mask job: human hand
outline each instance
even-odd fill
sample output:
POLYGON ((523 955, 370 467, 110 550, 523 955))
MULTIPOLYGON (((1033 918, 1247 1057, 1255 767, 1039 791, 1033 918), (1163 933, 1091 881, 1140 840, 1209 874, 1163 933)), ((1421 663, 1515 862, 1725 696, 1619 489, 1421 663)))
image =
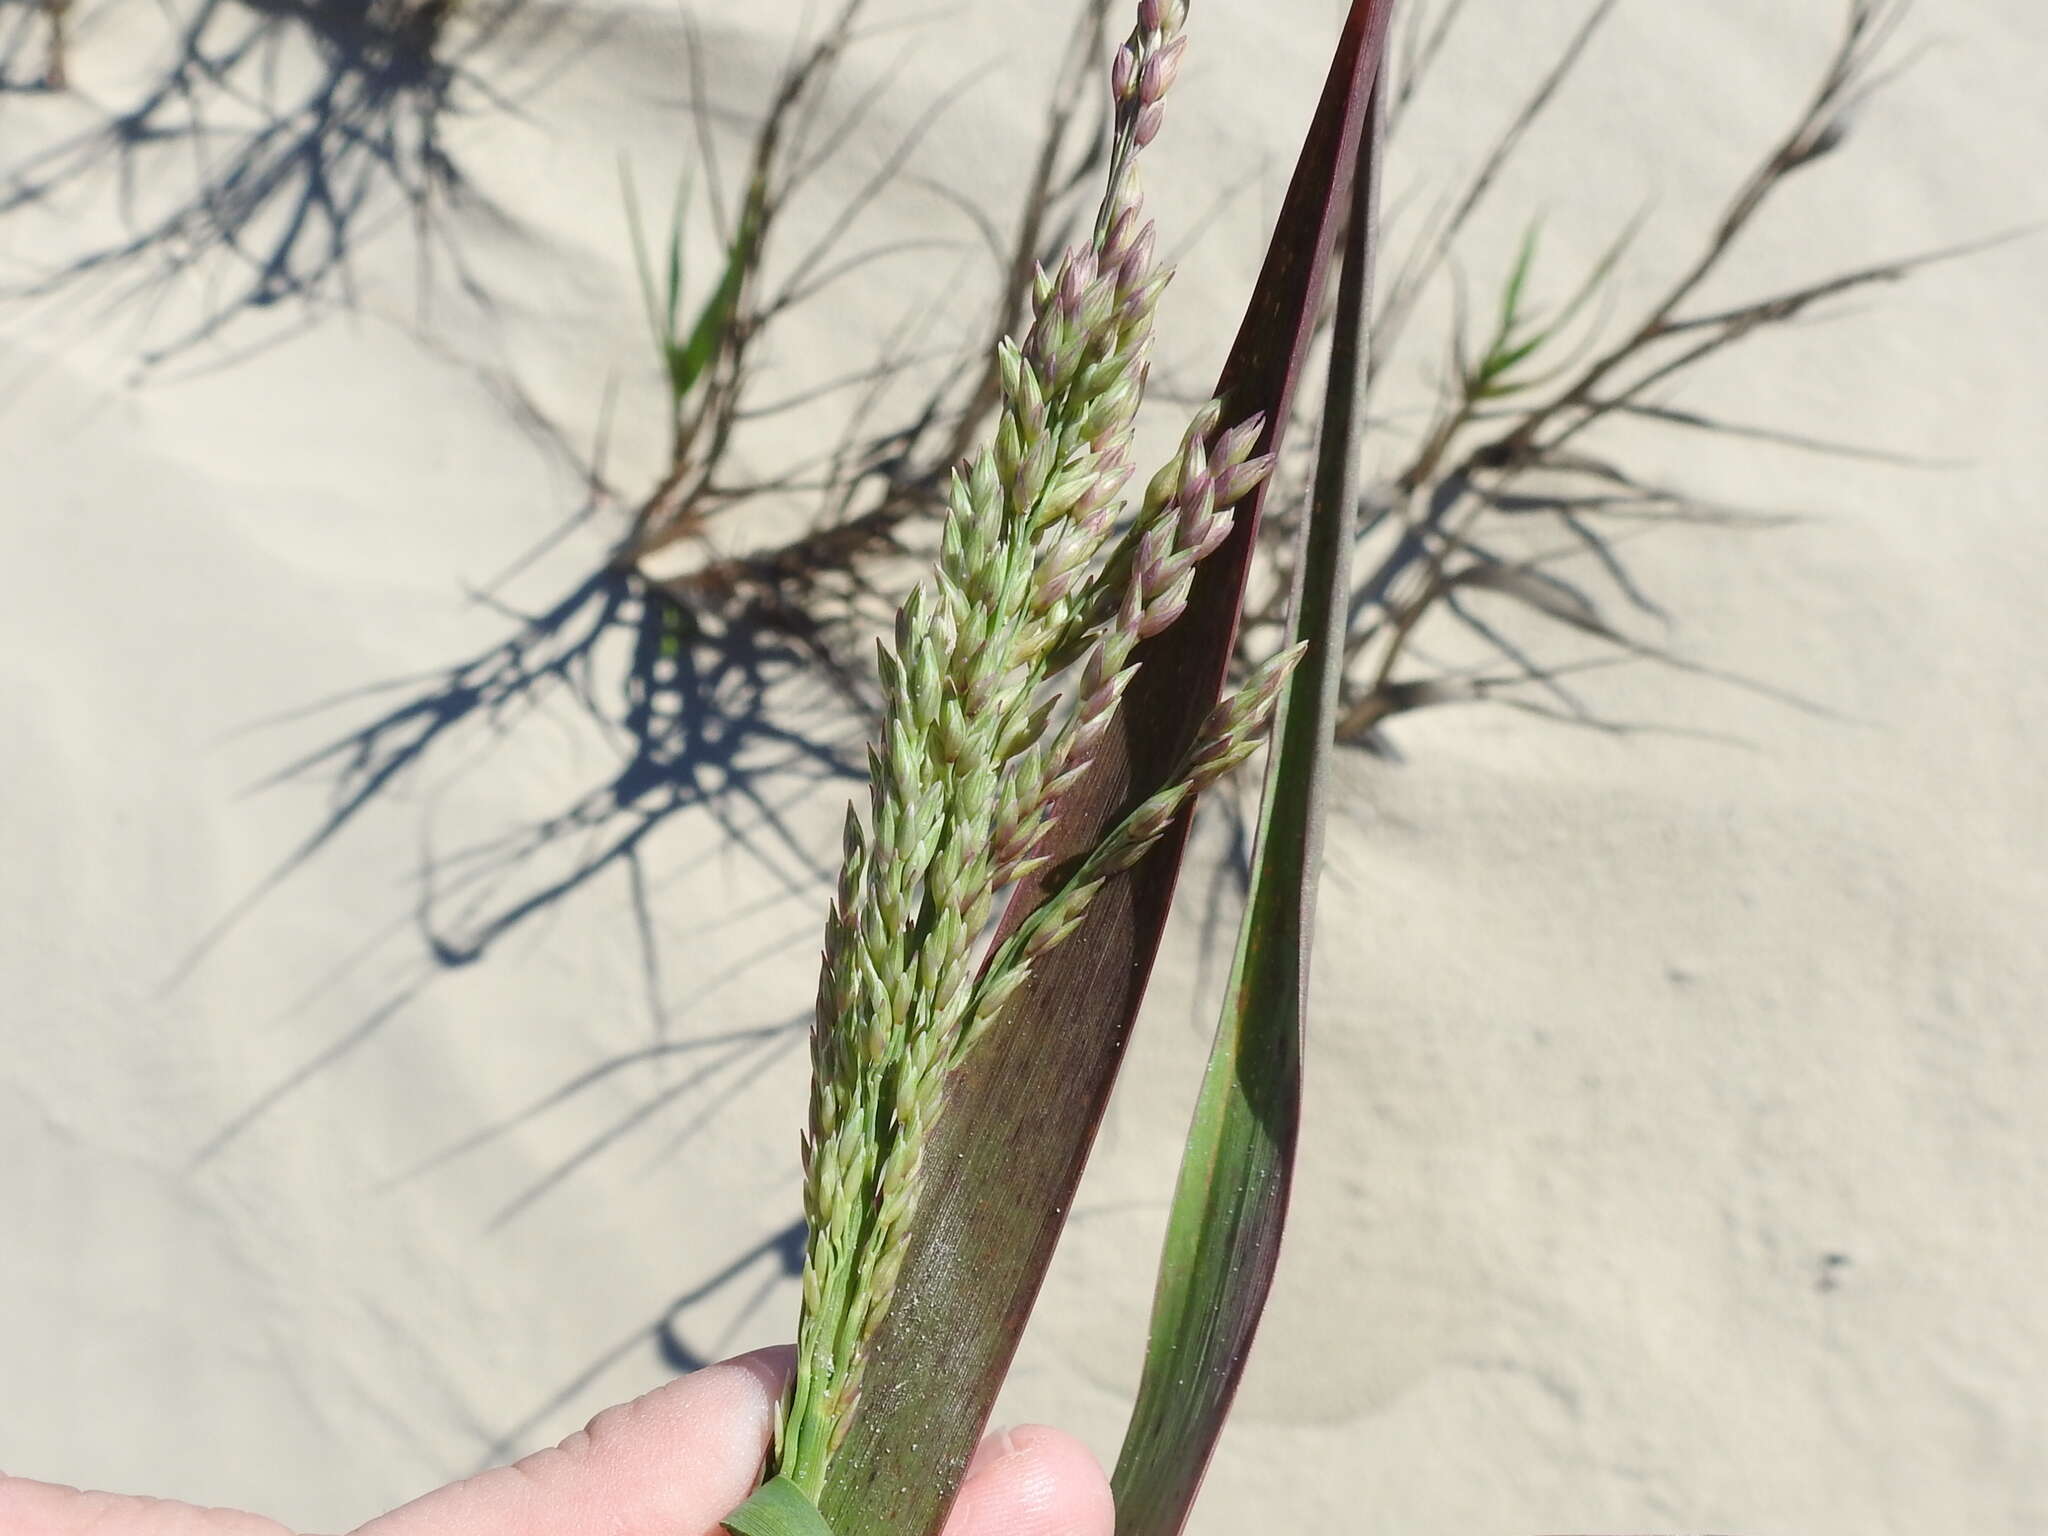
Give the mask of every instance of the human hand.
MULTIPOLYGON (((359 1528, 353 1536, 723 1536, 719 1521, 750 1493, 770 1438, 774 1406, 787 1381, 792 1352, 780 1348, 747 1355, 692 1373, 630 1403, 607 1410, 562 1444, 516 1463, 440 1488, 359 1528)), ((985 1442, 971 1466, 944 1536, 1110 1536, 1114 1524, 1109 1490, 1101 1469, 1081 1443, 1054 1429, 1028 1426, 985 1442)), ((257 1515, 136 1497, 87 1492, 0 1475, 0 1536, 289 1536, 284 1527, 257 1515)))

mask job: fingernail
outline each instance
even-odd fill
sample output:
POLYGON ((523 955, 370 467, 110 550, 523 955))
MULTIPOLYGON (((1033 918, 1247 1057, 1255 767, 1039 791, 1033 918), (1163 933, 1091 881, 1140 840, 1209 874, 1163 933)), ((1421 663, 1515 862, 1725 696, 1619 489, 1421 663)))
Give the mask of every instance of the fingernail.
POLYGON ((991 1430, 984 1438, 971 1459, 968 1468, 970 1473, 1014 1454, 1019 1448, 1012 1435, 1012 1426, 1002 1426, 991 1430))

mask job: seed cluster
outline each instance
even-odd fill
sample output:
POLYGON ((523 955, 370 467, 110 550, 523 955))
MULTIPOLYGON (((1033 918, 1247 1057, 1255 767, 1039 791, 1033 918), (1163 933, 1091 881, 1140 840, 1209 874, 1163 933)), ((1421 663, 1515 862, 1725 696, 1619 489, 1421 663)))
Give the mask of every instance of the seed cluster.
POLYGON ((813 1090, 803 1153, 808 1234, 795 1384, 778 1426, 777 1470, 815 1500, 860 1396, 863 1359, 892 1302, 945 1079, 1047 951, 1069 935, 1107 876, 1139 860, 1192 796, 1254 750, 1293 657, 1285 654, 1216 708, 1176 779, 1115 827, 1003 946, 983 957, 980 944, 1001 891, 1043 870, 1060 802, 1093 762, 1134 673, 1133 648, 1181 617, 1197 564, 1229 535, 1233 507, 1270 472, 1257 419, 1224 428, 1219 404, 1202 410, 1123 528, 1134 420, 1144 388, 1154 312, 1169 274, 1158 269, 1130 160, 1151 139, 1184 50, 1185 0, 1141 0, 1138 25, 1113 68, 1116 120, 1111 179, 1093 239, 1037 278, 1025 340, 999 349, 1002 398, 994 441, 953 477, 935 577, 906 600, 879 658, 885 722, 872 752, 868 825, 849 810, 839 890, 828 921, 812 1042, 813 1090))

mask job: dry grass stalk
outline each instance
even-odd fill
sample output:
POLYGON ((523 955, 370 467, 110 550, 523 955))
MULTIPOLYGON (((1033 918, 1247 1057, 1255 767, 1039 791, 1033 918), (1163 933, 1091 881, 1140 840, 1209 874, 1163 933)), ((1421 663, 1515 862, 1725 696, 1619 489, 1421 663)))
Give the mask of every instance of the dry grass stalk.
POLYGON ((64 90, 68 83, 67 73, 68 37, 67 26, 71 0, 42 0, 42 8, 47 21, 48 39, 45 70, 42 83, 47 90, 64 90))
MULTIPOLYGON (((751 352, 774 315, 797 301, 788 287, 769 297, 759 293, 760 271, 783 212, 809 169, 807 135, 822 97, 851 41, 866 0, 845 0, 812 44, 785 71, 750 148, 738 207, 723 234, 725 267, 720 284, 699 321, 699 337, 708 349, 692 379, 671 391, 670 462, 660 481, 641 503, 615 561, 621 569, 641 570, 648 560, 700 534, 711 515, 760 488, 728 492, 719 480, 749 384, 751 352)), ((715 175, 716 156, 705 127, 701 50, 693 50, 700 144, 707 176, 715 175)), ((671 260, 680 233, 671 233, 671 260)))
MULTIPOLYGON (((668 591, 684 604, 749 611, 808 635, 850 617, 843 599, 878 596, 866 575, 874 560, 900 552, 899 534, 905 526, 943 513, 949 472, 983 435, 1001 399, 995 343, 1016 332, 1029 302, 1032 277, 1039 264, 1052 262, 1072 237, 1082 194, 1101 168, 1109 137, 1108 122, 1098 120, 1098 61, 1105 53, 1110 0, 1086 0, 1073 26, 1060 73, 1050 97, 1030 180, 1014 219, 1014 233, 1006 241, 978 208, 966 203, 1004 275, 988 321, 988 343, 907 418, 872 429, 871 398, 858 413, 823 476, 819 512, 811 528, 779 544, 743 555, 720 557, 669 584, 668 591)), ((875 383, 884 382, 890 370, 877 368, 875 383)))
MULTIPOLYGON (((1788 433, 1720 422, 1660 404, 1659 392, 1709 359, 1767 329, 1797 320, 1824 301, 1915 272, 1982 246, 1928 252, 1845 271, 1730 308, 1688 308, 1787 179, 1842 145, 1850 114, 1885 80, 1881 57, 1908 8, 1906 0, 1850 0, 1841 35, 1811 98, 1737 189, 1693 258, 1614 343, 1574 362, 1566 337, 1590 299, 1608 285, 1634 230, 1622 231, 1571 300, 1546 319, 1531 315, 1526 292, 1534 252, 1533 235, 1508 280, 1493 335, 1458 365, 1432 426, 1375 497, 1377 525, 1390 544, 1358 583, 1350 649, 1365 671, 1347 680, 1339 739, 1377 744, 1379 725, 1395 714, 1433 704, 1488 698, 1606 729, 1624 729, 1587 711, 1562 678, 1605 662, 1547 666, 1524 653, 1462 603, 1466 593, 1489 591, 1613 648, 1613 661, 1643 657, 1684 665, 1659 648, 1631 640, 1610 623, 1589 593, 1551 568, 1569 558, 1590 556, 1629 602, 1649 613, 1660 612, 1623 565, 1615 546, 1628 534, 1671 523, 1760 524, 1776 520, 1708 505, 1674 490, 1647 484, 1585 448, 1587 434, 1617 415, 1756 438, 1822 451, 1861 452, 1788 433), (1417 633, 1438 612, 1447 612, 1501 649, 1507 670, 1403 675, 1417 633), (1536 514, 1554 518, 1564 541, 1533 556, 1511 558, 1490 548, 1489 529, 1536 514), (1550 694, 1552 706, 1523 697, 1531 685, 1550 694)), ((1446 265, 1473 210, 1489 194, 1525 133, 1548 107, 1613 10, 1613 0, 1599 1, 1394 286, 1385 319, 1398 330, 1423 286, 1446 265)), ((1410 54, 1425 71, 1460 4, 1439 11, 1436 28, 1410 54)))

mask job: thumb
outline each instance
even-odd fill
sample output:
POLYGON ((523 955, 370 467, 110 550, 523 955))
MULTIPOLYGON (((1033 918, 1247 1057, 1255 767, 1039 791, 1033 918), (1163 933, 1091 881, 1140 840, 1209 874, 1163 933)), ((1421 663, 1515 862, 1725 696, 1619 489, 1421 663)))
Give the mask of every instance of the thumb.
POLYGON ((361 1527, 355 1536, 720 1536, 720 1521, 749 1495, 759 1474, 772 1430, 774 1408, 790 1372, 793 1352, 785 1347, 748 1354, 692 1373, 629 1403, 607 1410, 558 1446, 433 1492, 361 1527))

